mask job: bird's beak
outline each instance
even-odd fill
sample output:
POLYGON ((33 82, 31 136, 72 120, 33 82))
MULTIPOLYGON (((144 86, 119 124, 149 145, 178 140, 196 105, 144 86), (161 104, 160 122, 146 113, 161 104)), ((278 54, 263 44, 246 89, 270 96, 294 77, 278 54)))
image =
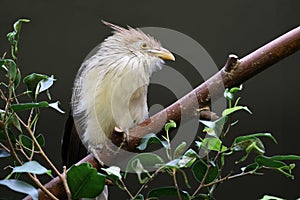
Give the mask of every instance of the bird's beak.
POLYGON ((159 50, 149 50, 151 53, 160 58, 166 60, 170 60, 175 61, 175 58, 173 54, 168 50, 164 48, 160 48, 159 50))

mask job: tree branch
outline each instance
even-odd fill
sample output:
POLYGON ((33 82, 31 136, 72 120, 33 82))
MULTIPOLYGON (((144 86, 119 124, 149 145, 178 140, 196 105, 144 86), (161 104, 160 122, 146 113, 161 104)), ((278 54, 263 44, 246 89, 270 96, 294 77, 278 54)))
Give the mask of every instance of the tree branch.
MULTIPOLYGON (((191 96, 192 97, 196 96, 200 107, 204 107, 210 105, 211 97, 211 93, 220 97, 224 94, 219 89, 224 87, 228 88, 239 85, 246 81, 257 74, 271 66, 275 63, 294 53, 300 49, 300 27, 297 27, 244 57, 240 59, 234 55, 230 55, 224 67, 216 74, 189 93, 162 111, 154 115, 138 126, 130 130, 130 139, 128 145, 124 147, 125 150, 134 151, 139 142, 142 137, 150 132, 158 133, 165 123, 170 119, 174 120, 176 122, 185 121, 200 116, 199 109, 194 107, 191 96)), ((66 197, 60 178, 55 178, 45 186, 60 199, 62 199, 66 197)), ((109 164, 111 160, 116 159, 116 154, 110 149, 116 149, 115 145, 111 145, 99 152, 99 156, 104 163, 109 164)), ((91 155, 89 155, 79 162, 90 162, 94 167, 100 169, 99 165, 91 155)), ((49 199, 41 190, 39 193, 39 199, 49 199)), ((119 136, 114 135, 111 140, 118 140, 119 136)), ((28 197, 24 199, 31 199, 28 197)))

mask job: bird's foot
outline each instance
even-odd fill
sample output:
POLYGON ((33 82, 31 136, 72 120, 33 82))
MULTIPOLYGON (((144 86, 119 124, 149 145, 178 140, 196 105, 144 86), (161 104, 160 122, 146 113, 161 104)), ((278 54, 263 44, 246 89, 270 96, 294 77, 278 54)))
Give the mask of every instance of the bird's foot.
POLYGON ((120 148, 121 148, 129 142, 129 137, 128 130, 124 130, 119 127, 116 127, 114 128, 115 132, 124 134, 123 135, 123 138, 121 144, 120 143, 120 148))

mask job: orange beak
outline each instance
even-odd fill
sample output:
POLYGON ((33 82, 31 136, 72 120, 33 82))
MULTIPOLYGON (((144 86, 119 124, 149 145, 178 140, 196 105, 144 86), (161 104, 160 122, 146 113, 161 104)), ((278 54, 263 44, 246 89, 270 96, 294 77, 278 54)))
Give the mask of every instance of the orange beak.
POLYGON ((159 50, 149 50, 151 53, 160 58, 166 60, 170 60, 175 61, 175 58, 173 54, 168 50, 164 48, 160 48, 159 50))

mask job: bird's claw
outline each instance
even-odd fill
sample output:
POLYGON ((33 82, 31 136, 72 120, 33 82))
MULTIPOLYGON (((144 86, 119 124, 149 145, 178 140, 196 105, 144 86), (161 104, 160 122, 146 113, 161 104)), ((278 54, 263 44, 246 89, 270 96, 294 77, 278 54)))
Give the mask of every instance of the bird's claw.
POLYGON ((123 133, 123 139, 121 145, 121 147, 126 143, 124 142, 128 143, 129 141, 129 136, 128 131, 129 130, 125 131, 119 127, 114 127, 114 130, 119 133, 123 133))

